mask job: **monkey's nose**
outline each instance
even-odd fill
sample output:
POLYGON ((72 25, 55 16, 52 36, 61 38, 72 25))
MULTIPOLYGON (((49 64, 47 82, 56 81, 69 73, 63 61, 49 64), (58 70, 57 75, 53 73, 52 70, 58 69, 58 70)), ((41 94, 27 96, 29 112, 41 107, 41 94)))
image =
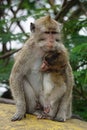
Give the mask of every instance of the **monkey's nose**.
POLYGON ((48 42, 47 46, 50 48, 53 48, 53 43, 52 42, 48 42))

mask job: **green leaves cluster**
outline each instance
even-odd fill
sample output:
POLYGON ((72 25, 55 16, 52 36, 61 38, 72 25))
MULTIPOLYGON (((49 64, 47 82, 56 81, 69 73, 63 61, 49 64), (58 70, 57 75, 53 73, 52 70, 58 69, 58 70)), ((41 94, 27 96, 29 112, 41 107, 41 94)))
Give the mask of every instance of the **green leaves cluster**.
POLYGON ((0 82, 3 82, 8 83, 9 78, 13 64, 14 63, 12 59, 11 59, 7 65, 5 65, 5 61, 1 60, 0 61, 0 82))
MULTIPOLYGON (((87 36, 83 35, 85 34, 85 33, 82 35, 79 34, 79 32, 84 26, 85 30, 87 27, 87 20, 85 17, 85 20, 70 20, 66 23, 64 24, 63 31, 63 36, 64 42, 66 46, 69 50, 70 54, 70 60, 73 71, 75 82, 75 84, 73 94, 73 107, 74 113, 78 114, 79 115, 85 119, 86 121, 87 119, 87 112, 86 108, 87 104, 86 105, 87 99, 87 36)), ((86 30, 86 35, 87 35, 87 31, 86 30)))
POLYGON ((64 24, 63 31, 63 35, 64 33, 63 37, 65 42, 65 45, 69 48, 70 54, 70 61, 72 66, 75 79, 75 85, 76 89, 81 93, 78 94, 82 94, 85 99, 87 99, 87 95, 86 97, 87 91, 87 36, 84 36, 84 34, 82 35, 79 34, 79 32, 83 27, 86 28, 87 26, 87 19, 85 18, 86 19, 81 20, 83 19, 76 20, 72 19, 74 20, 69 20, 68 22, 64 24))

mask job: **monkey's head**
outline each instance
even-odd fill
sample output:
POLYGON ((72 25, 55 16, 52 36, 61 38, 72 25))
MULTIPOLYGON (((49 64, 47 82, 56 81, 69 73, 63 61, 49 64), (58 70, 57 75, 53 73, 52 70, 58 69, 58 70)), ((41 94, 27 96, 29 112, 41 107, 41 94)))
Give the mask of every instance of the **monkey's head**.
POLYGON ((51 18, 49 14, 48 16, 45 16, 40 18, 35 21, 35 23, 31 23, 30 27, 31 31, 31 32, 35 32, 36 31, 37 32, 40 28, 40 32, 41 30, 44 31, 48 30, 48 31, 50 30, 54 30, 59 32, 59 26, 58 22, 51 18))
POLYGON ((59 51, 57 50, 55 51, 50 51, 45 54, 43 59, 43 63, 41 67, 41 70, 44 71, 50 71, 48 72, 53 71, 55 72, 56 71, 60 71, 65 69, 67 65, 68 59, 68 58, 65 52, 60 50, 59 51))
POLYGON ((44 59, 48 64, 48 65, 53 66, 57 63, 58 58, 60 54, 61 53, 59 53, 56 51, 49 51, 49 52, 45 54, 44 59))
POLYGON ((49 16, 43 16, 45 17, 41 17, 41 18, 36 20, 35 23, 31 23, 31 28, 30 26, 32 34, 35 39, 35 43, 37 40, 37 42, 42 48, 46 48, 47 47, 51 49, 54 47, 56 47, 57 44, 60 43, 61 39, 60 41, 60 28, 59 30, 60 26, 59 23, 53 19, 49 16))

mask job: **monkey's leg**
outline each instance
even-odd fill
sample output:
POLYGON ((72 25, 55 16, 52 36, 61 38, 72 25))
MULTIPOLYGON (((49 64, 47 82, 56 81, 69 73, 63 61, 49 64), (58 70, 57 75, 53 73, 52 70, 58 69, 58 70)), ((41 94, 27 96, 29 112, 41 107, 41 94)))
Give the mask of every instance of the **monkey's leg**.
POLYGON ((72 97, 67 108, 66 117, 68 119, 72 117, 72 97))
POLYGON ((24 93, 23 89, 19 88, 17 88, 17 91, 15 88, 11 88, 11 90, 12 90, 15 101, 16 105, 16 112, 11 119, 11 121, 22 120, 20 119, 24 118, 26 110, 26 104, 25 100, 24 93), (15 89, 15 90, 14 91, 14 89, 15 89))
POLYGON ((71 97, 70 96, 64 95, 62 98, 62 99, 60 103, 58 112, 55 118, 55 120, 62 122, 67 121, 65 120, 69 118, 70 118, 71 114, 70 115, 71 111, 71 106, 70 105, 71 97), (67 117, 67 113, 69 109, 69 113, 68 118, 67 117))
POLYGON ((66 80, 66 87, 67 89, 64 95, 61 99, 60 104, 58 108, 58 112, 56 118, 55 119, 62 122, 66 121, 67 118, 68 120, 71 116, 72 112, 71 108, 72 110, 72 92, 73 86, 74 80, 73 82, 73 77, 72 73, 71 68, 69 65, 68 67, 65 74, 66 80))
POLYGON ((18 97, 17 99, 17 95, 14 94, 14 96, 16 96, 15 100, 16 99, 17 100, 16 103, 17 110, 15 114, 13 116, 11 120, 13 121, 20 120, 25 117, 26 112, 29 113, 33 113, 36 105, 36 99, 35 94, 33 89, 30 85, 28 81, 25 79, 24 79, 22 83, 23 83, 22 86, 23 84, 23 89, 20 89, 20 94, 19 92, 18 97))
POLYGON ((37 105, 37 101, 38 101, 36 96, 35 93, 34 89, 33 88, 25 78, 24 85, 24 90, 26 103, 26 112, 28 113, 32 113, 33 114, 35 110, 37 105))

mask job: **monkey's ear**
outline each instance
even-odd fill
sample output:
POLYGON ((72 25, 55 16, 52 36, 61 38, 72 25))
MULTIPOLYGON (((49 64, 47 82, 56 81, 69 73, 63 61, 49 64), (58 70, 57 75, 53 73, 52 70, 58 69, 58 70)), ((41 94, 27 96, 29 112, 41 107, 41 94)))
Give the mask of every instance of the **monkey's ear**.
POLYGON ((35 25, 36 24, 32 23, 31 22, 30 27, 31 32, 35 32, 35 25))

